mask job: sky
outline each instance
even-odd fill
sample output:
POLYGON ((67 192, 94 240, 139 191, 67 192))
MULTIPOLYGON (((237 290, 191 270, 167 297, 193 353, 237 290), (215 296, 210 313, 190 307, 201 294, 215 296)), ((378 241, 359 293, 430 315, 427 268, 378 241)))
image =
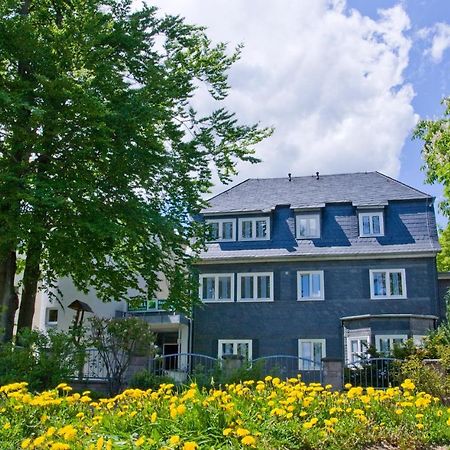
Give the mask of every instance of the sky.
MULTIPOLYGON (((207 33, 213 42, 226 41, 231 48, 240 43, 244 44, 241 59, 230 69, 229 80, 231 88, 225 103, 244 124, 258 123, 275 128, 274 134, 256 147, 256 153, 263 161, 258 164, 239 163, 237 175, 231 185, 250 177, 254 178, 313 175, 318 171, 323 174, 378 170, 442 200, 442 187, 425 185, 425 174, 421 169, 421 142, 411 139, 413 129, 419 118, 436 118, 443 115, 441 99, 450 93, 450 0, 152 0, 148 3, 159 7, 162 13, 181 15, 189 22, 207 27, 207 33)), ((193 102, 198 111, 207 111, 211 105, 206 96, 200 94, 193 102)), ((217 183, 212 193, 219 192, 227 188, 217 183)), ((438 223, 444 227, 447 220, 438 214, 438 223)))

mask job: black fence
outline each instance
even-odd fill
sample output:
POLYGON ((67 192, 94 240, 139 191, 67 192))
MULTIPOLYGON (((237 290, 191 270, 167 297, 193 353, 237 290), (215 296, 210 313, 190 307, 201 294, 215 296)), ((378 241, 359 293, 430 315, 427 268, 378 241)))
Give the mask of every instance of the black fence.
POLYGON ((390 387, 398 386, 400 383, 399 371, 401 360, 392 358, 367 358, 354 363, 348 364, 344 367, 344 372, 343 377, 344 381, 344 385, 348 383, 352 384, 352 386, 371 387, 382 389, 390 387))

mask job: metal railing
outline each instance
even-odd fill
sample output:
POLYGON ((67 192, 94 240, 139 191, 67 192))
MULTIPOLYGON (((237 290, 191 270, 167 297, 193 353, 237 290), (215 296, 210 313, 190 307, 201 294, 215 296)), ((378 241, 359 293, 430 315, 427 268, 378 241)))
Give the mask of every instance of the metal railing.
POLYGON ((322 383, 322 363, 300 357, 288 355, 273 355, 252 359, 252 365, 256 371, 260 370, 262 376, 268 375, 277 376, 281 378, 287 378, 296 377, 299 373, 301 376, 301 380, 307 383, 322 383))
POLYGON ((74 379, 85 380, 90 380, 94 381, 99 380, 108 380, 106 367, 100 355, 98 349, 91 349, 87 349, 85 355, 85 360, 82 369, 77 372, 73 377, 74 379))
POLYGON ((176 354, 164 355, 155 357, 149 361, 150 366, 149 369, 154 375, 169 376, 178 381, 185 381, 188 375, 195 377, 196 375, 200 376, 213 376, 218 367, 218 359, 210 356, 194 353, 178 353, 176 354))
POLYGON ((350 382, 353 386, 372 387, 382 389, 399 385, 399 378, 398 373, 401 360, 393 358, 364 358, 359 361, 347 364, 344 368, 344 375, 343 373, 344 385, 350 382))

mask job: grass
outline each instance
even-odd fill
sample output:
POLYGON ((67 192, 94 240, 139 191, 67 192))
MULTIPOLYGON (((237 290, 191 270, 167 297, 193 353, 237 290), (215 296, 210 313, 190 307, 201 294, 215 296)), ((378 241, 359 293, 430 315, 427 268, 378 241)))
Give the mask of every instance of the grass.
POLYGON ((194 384, 179 389, 171 384, 163 384, 156 390, 129 389, 113 398, 92 399, 89 392, 74 393, 69 385, 63 384, 52 390, 36 394, 29 393, 25 383, 15 383, 0 388, 0 440, 2 449, 101 450, 126 449, 189 450, 202 449, 310 449, 333 450, 378 448, 425 449, 450 443, 450 410, 443 406, 438 399, 424 392, 417 392, 413 383, 408 379, 398 388, 390 388, 385 391, 348 386, 345 392, 333 392, 330 386, 302 383, 299 377, 283 381, 278 378, 267 377, 264 381, 249 381, 208 389, 200 389, 194 384))

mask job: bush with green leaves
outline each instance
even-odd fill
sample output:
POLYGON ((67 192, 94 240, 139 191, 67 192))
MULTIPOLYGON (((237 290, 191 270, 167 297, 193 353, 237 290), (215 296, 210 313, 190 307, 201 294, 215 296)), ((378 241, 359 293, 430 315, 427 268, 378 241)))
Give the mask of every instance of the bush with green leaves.
POLYGON ((4 384, 18 380, 29 382, 29 389, 35 391, 52 388, 61 382, 68 381, 84 363, 85 349, 83 342, 77 342, 71 332, 66 333, 50 329, 47 334, 36 330, 23 329, 17 337, 17 341, 20 345, 9 342, 0 345, 0 384, 4 384))

